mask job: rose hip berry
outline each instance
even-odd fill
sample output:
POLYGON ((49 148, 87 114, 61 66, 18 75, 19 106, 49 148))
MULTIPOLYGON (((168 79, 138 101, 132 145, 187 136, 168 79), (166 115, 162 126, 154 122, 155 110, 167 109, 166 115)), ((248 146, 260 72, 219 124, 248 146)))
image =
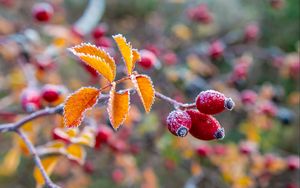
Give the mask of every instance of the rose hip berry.
POLYGON ((216 139, 220 140, 224 138, 225 134, 224 128, 222 127, 221 126, 217 120, 212 116, 205 114, 202 113, 197 110, 191 109, 193 110, 187 110, 186 112, 190 115, 192 122, 192 126, 189 132, 190 132, 191 135, 201 140, 212 140, 216 139))
POLYGON ((196 98, 196 106, 199 111, 205 114, 209 114, 211 115, 219 113, 226 109, 228 110, 232 110, 233 109, 235 105, 234 101, 230 98, 225 97, 225 95, 217 91, 213 90, 208 90, 200 93, 196 98))
POLYGON ((202 146, 198 146, 196 149, 197 154, 201 157, 208 157, 212 152, 211 146, 210 148, 208 145, 200 145, 202 146))
POLYGON ((190 117, 189 114, 184 111, 179 110, 175 110, 170 113, 167 118, 167 123, 169 131, 173 134, 177 136, 183 137, 187 135, 191 127, 192 122, 190 117))
POLYGON ((111 137, 113 133, 111 129, 109 127, 102 125, 104 126, 99 126, 96 132, 95 143, 95 148, 100 148, 101 144, 103 143, 107 143, 108 141, 111 137))
POLYGON ((150 69, 154 67, 157 63, 158 62, 157 58, 155 54, 148 50, 142 50, 140 51, 141 59, 138 63, 139 65, 145 69, 150 69))
POLYGON ((36 89, 30 88, 26 88, 28 89, 23 90, 21 94, 21 102, 22 106, 25 111, 30 113, 35 111, 41 108, 41 99, 40 92, 36 89))
POLYGON ((48 84, 44 86, 41 91, 41 95, 44 100, 50 103, 53 102, 57 101, 60 97, 63 92, 64 88, 61 86, 49 84, 48 84))
POLYGON ((101 24, 95 28, 94 29, 92 32, 92 35, 94 39, 98 39, 102 37, 106 34, 107 30, 107 26, 105 24, 101 24))
POLYGON ((52 17, 54 12, 53 8, 50 4, 46 3, 42 2, 44 3, 38 3, 33 6, 32 10, 32 14, 35 19, 40 22, 48 22, 52 17))
POLYGON ((223 56, 224 51, 225 47, 223 43, 221 41, 217 40, 213 42, 212 42, 209 47, 208 51, 209 55, 212 59, 218 59, 223 56))

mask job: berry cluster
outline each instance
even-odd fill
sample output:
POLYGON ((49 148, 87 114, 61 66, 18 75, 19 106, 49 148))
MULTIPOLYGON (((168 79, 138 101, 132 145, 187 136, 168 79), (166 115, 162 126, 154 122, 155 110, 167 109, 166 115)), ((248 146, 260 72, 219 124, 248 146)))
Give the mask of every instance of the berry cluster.
POLYGON ((212 115, 219 113, 225 110, 232 110, 235 104, 231 98, 227 98, 224 94, 213 90, 208 90, 200 93, 196 98, 196 105, 197 109, 189 109, 184 111, 178 110, 173 111, 168 115, 167 119, 167 123, 169 131, 173 134, 177 136, 184 137, 189 133, 196 138, 202 140, 206 140, 223 139, 225 135, 224 129, 216 119, 212 115))
POLYGON ((29 113, 36 111, 42 108, 43 104, 48 105, 56 105, 62 101, 65 97, 66 93, 66 89, 64 86, 60 85, 46 84, 48 85, 44 85, 41 89, 36 88, 32 88, 30 87, 23 90, 21 94, 21 103, 23 110, 29 113))

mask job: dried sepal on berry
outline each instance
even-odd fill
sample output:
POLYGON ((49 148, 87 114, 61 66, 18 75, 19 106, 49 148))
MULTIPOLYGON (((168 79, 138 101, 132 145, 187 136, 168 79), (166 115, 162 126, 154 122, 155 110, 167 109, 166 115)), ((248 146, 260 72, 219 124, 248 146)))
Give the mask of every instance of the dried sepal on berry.
POLYGON ((133 81, 134 86, 138 93, 143 104, 144 108, 147 113, 150 112, 150 111, 155 99, 155 89, 154 89, 152 81, 150 77, 146 75, 132 75, 131 78, 132 83, 133 81))
POLYGON ((101 48, 96 46, 89 43, 83 43, 81 44, 68 49, 75 55, 78 56, 81 54, 87 55, 96 56, 100 58, 107 63, 110 67, 113 74, 113 78, 115 78, 116 74, 116 65, 114 60, 105 50, 101 48))
POLYGON ((77 54, 78 57, 89 66, 94 69, 101 75, 106 78, 109 82, 112 82, 114 80, 115 76, 109 64, 107 63, 101 58, 97 56, 91 55, 81 54, 77 54))
MULTIPOLYGON (((59 157, 59 156, 55 155, 57 156, 50 156, 42 159, 41 161, 42 165, 44 168, 48 176, 50 176, 54 169, 58 161, 59 157)), ((33 173, 33 175, 38 186, 43 186, 41 185, 45 184, 45 181, 42 174, 41 173, 38 167, 35 167, 33 173)))
POLYGON ((123 57, 123 59, 126 65, 127 69, 128 75, 131 75, 132 72, 134 67, 133 56, 133 52, 131 44, 126 42, 126 38, 120 34, 116 35, 113 36, 113 37, 118 46, 119 49, 123 57))
POLYGON ((110 92, 110 96, 107 109, 109 116, 110 121, 114 129, 117 130, 123 123, 127 117, 129 111, 130 103, 130 93, 128 90, 121 93, 116 92, 116 85, 114 81, 112 84, 112 86, 110 92))
POLYGON ((64 118, 64 125, 67 127, 78 127, 80 124, 83 118, 84 112, 89 109, 93 107, 97 102, 100 91, 99 89, 90 87, 85 87, 78 90, 74 93, 69 96, 66 101, 64 106, 64 110, 63 114, 64 118))

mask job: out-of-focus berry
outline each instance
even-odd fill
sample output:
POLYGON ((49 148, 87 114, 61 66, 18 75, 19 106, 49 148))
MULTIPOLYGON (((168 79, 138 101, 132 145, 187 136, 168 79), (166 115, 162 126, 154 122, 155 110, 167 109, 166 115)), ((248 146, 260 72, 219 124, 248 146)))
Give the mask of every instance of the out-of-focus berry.
POLYGON ((27 88, 23 90, 21 94, 21 103, 22 107, 25 111, 30 113, 35 111, 41 108, 41 97, 40 93, 37 89, 31 88, 27 88))
POLYGON ((35 19, 36 20, 40 22, 47 22, 52 18, 54 11, 52 5, 51 5, 47 3, 43 2, 41 3, 37 3, 33 6, 32 10, 32 14, 35 19))

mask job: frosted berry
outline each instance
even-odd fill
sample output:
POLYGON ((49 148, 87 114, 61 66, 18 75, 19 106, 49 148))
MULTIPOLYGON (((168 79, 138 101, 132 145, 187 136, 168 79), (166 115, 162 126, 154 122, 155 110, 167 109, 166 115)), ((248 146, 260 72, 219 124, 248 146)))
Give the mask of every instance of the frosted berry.
POLYGON ((196 149, 197 154, 201 157, 205 157, 209 156, 212 152, 212 149, 207 145, 201 145, 200 147, 199 145, 196 149))
POLYGON ((300 158, 297 156, 290 156, 285 160, 287 161, 287 165, 288 169, 292 171, 295 170, 299 169, 300 167, 300 158))
POLYGON ((102 37, 106 34, 107 30, 107 26, 105 24, 101 24, 95 28, 94 29, 92 32, 92 35, 94 39, 97 39, 102 37))
POLYGON ((177 55, 173 52, 168 52, 164 54, 162 58, 163 58, 165 64, 168 65, 173 65, 177 63, 177 55))
POLYGON ((22 107, 25 111, 30 113, 35 111, 41 108, 41 99, 40 92, 36 89, 30 88, 26 88, 28 89, 23 90, 21 94, 21 103, 22 107))
POLYGON ((240 153, 244 154, 245 155, 249 155, 253 153, 257 152, 257 145, 253 142, 247 141, 243 141, 245 142, 241 142, 239 146, 239 149, 240 153))
POLYGON ((41 95, 44 100, 50 103, 53 102, 57 101, 64 92, 64 87, 57 85, 48 84, 44 86, 41 91, 41 95))
POLYGON ((255 104, 255 103, 257 99, 257 93, 255 91, 251 90, 244 90, 241 94, 241 100, 243 104, 255 104))
POLYGON ((208 24, 212 22, 213 20, 212 14, 208 8, 206 4, 199 4, 198 6, 190 8, 187 11, 187 16, 193 21, 204 24, 208 24))
POLYGON ((258 25, 254 23, 250 23, 252 24, 249 24, 245 27, 244 36, 245 41, 253 41, 257 39, 259 34, 260 30, 258 25))
POLYGON ((223 43, 221 41, 217 40, 213 42, 212 42, 209 47, 208 51, 209 55, 212 59, 218 59, 222 57, 224 52, 225 47, 223 43))
POLYGON ((189 132, 190 132, 191 135, 201 140, 212 140, 216 139, 220 140, 224 138, 225 134, 225 133, 224 129, 214 117, 206 114, 204 114, 198 111, 193 109, 194 110, 187 110, 186 112, 190 115, 192 122, 192 126, 189 132))
POLYGON ((145 69, 150 69, 154 67, 155 66, 157 66, 158 62, 157 58, 155 54, 148 50, 142 50, 140 51, 141 59, 138 63, 139 65, 145 69))
POLYGON ((115 169, 112 173, 112 179, 114 182, 118 184, 122 182, 125 177, 125 176, 122 170, 118 169, 115 169))
POLYGON ((113 43, 112 44, 112 40, 110 38, 106 37, 102 37, 95 40, 96 47, 97 46, 107 48, 111 48, 113 43))
POLYGON ((173 134, 177 136, 183 137, 187 135, 191 127, 191 123, 192 124, 190 116, 184 111, 179 110, 175 110, 170 113, 167 118, 167 123, 169 131, 173 134))
POLYGON ((38 3, 34 5, 32 9, 32 14, 35 19, 40 22, 48 22, 52 17, 54 12, 53 8, 50 4, 46 3, 38 3))
POLYGON ((203 113, 213 115, 211 114, 216 114, 221 112, 226 109, 228 110, 232 110, 233 109, 235 105, 234 101, 230 98, 225 97, 225 95, 217 91, 213 90, 208 90, 200 93, 196 98, 196 105, 198 110, 203 113))
POLYGON ((95 142, 95 146, 93 147, 98 148, 100 148, 101 144, 105 143, 109 142, 108 141, 111 137, 113 133, 113 131, 108 127, 104 125, 100 125, 102 126, 99 126, 96 132, 95 142))

